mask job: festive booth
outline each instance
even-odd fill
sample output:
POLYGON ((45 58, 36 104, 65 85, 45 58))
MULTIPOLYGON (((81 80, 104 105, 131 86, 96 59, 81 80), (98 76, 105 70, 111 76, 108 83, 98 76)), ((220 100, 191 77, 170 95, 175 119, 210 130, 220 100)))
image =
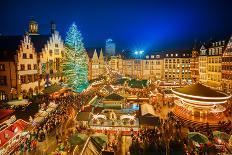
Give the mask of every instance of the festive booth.
POLYGON ((9 154, 12 151, 16 148, 25 137, 25 129, 28 128, 29 125, 30 124, 20 119, 10 125, 6 128, 1 131, 0 132, 0 154, 3 155, 9 154))
POLYGON ((181 88, 177 88, 172 90, 175 95, 175 96, 179 99, 175 100, 175 107, 173 111, 176 115, 186 119, 190 119, 196 121, 206 123, 206 122, 211 123, 216 123, 220 120, 221 120, 225 119, 223 111, 227 109, 223 106, 231 96, 228 95, 222 92, 217 91, 198 83, 190 85, 181 88))
POLYGON ((154 126, 159 124, 159 118, 155 113, 153 106, 149 104, 145 103, 146 104, 142 104, 140 109, 141 113, 140 117, 139 118, 139 124, 141 128, 154 128, 154 126))

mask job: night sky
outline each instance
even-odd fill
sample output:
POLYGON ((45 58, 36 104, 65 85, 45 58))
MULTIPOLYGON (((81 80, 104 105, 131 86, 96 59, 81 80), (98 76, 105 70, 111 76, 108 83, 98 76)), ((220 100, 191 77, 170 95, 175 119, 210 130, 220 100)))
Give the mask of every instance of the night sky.
POLYGON ((69 26, 75 21, 83 35, 84 41, 86 47, 103 47, 107 38, 112 38, 116 43, 118 50, 125 49, 135 50, 136 49, 152 50, 183 49, 191 49, 195 40, 200 41, 206 41, 210 39, 221 39, 232 34, 232 0, 220 0, 216 1, 210 0, 207 1, 203 0, 185 0, 181 1, 169 0, 151 1, 143 0, 139 1, 133 0, 106 0, 84 0, 80 1, 76 0, 32 0, 28 1, 10 0, 0 0, 0 18, 1 22, 0 27, 0 32, 4 35, 19 35, 24 33, 28 28, 28 22, 32 15, 39 24, 39 30, 40 34, 46 34, 50 32, 50 22, 53 20, 57 25, 57 29, 61 34, 63 38, 69 26))

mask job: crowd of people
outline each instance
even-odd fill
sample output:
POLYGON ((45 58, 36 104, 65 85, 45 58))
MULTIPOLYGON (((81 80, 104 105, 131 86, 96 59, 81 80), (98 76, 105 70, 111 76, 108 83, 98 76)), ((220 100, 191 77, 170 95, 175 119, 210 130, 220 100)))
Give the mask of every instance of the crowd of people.
POLYGON ((145 128, 139 130, 138 134, 132 135, 132 144, 130 147, 130 151, 131 153, 140 155, 141 154, 165 154, 168 152, 172 153, 175 152, 182 154, 183 150, 183 146, 185 138, 185 137, 182 136, 181 131, 181 127, 180 122, 176 121, 170 117, 167 119, 160 119, 160 123, 155 125, 153 129, 145 128))

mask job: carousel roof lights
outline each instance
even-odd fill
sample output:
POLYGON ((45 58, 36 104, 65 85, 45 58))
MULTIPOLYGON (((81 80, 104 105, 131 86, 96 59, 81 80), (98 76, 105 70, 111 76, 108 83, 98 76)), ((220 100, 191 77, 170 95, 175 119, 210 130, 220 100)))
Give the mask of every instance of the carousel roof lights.
POLYGON ((217 100, 227 100, 232 97, 231 96, 231 95, 223 97, 208 97, 198 96, 186 94, 178 92, 174 90, 172 90, 174 94, 178 94, 175 96, 179 95, 187 97, 196 98, 194 99, 199 99, 212 100, 210 99, 217 100))
POLYGON ((178 96, 176 96, 182 100, 186 101, 190 103, 199 103, 203 105, 210 105, 219 104, 223 104, 227 102, 226 100, 224 101, 216 101, 212 102, 200 101, 188 99, 178 96))

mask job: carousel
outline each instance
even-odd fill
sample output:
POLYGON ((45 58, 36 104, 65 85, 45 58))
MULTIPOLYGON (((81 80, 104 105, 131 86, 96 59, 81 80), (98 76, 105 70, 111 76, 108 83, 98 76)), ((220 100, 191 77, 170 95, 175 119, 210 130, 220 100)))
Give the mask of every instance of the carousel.
POLYGON ((173 102, 175 102, 175 106, 173 110, 173 112, 176 116, 196 122, 203 123, 215 124, 219 122, 217 121, 227 120, 223 113, 226 109, 224 105, 228 102, 227 101, 231 96, 228 95, 222 92, 214 90, 199 83, 194 84, 190 85, 180 88, 176 88, 172 90, 172 91, 178 99, 173 102))

